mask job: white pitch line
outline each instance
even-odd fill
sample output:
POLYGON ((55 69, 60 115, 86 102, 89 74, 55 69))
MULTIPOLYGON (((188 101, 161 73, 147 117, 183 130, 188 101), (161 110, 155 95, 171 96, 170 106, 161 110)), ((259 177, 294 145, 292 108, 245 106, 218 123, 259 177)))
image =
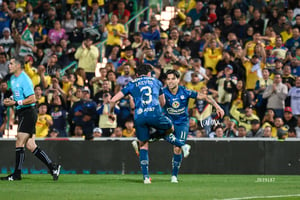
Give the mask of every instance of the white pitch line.
POLYGON ((293 197, 300 197, 300 194, 292 194, 290 195, 281 195, 265 196, 260 196, 244 197, 231 198, 221 199, 224 200, 246 200, 251 199, 264 198, 269 199, 274 198, 278 198, 293 197))

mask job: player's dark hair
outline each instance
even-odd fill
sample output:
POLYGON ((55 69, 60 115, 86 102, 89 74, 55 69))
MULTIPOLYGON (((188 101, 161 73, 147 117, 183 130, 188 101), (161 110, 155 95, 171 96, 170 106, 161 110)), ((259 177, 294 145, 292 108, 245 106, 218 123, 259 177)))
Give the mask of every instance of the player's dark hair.
POLYGON ((166 76, 170 75, 168 74, 173 74, 176 78, 180 78, 180 75, 178 71, 176 70, 171 69, 173 70, 169 70, 166 72, 166 76))
POLYGON ((152 66, 148 64, 143 64, 139 65, 136 69, 136 74, 141 75, 146 75, 150 72, 152 71, 152 66))

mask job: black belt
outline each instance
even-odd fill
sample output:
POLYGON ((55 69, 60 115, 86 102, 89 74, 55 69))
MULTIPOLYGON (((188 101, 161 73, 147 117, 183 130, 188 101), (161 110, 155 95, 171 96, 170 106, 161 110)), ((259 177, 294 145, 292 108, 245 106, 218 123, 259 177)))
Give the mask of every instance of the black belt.
POLYGON ((24 107, 16 110, 17 113, 30 109, 35 108, 35 106, 27 106, 29 107, 24 107))

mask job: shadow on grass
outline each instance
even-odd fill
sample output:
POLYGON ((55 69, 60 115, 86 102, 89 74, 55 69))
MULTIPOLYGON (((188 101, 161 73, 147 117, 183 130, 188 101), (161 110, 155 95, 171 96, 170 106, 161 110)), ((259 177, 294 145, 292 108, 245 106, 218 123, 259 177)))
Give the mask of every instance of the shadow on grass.
MULTIPOLYGON (((120 181, 125 182, 129 183, 127 182, 136 183, 143 183, 142 178, 142 176, 140 179, 132 178, 124 178, 118 180, 120 181)), ((170 180, 168 179, 164 179, 155 177, 153 178, 152 178, 151 182, 154 183, 152 182, 159 183, 163 183, 170 182, 170 180)))

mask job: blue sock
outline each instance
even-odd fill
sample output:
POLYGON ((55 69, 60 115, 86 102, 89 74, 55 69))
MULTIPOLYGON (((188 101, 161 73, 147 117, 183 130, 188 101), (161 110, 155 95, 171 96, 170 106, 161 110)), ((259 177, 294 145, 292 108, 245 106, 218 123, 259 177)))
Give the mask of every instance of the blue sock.
POLYGON ((172 133, 170 134, 165 136, 164 139, 168 142, 176 146, 180 147, 184 145, 185 144, 184 141, 181 140, 175 137, 176 136, 172 133))
POLYGON ((181 165, 182 158, 182 154, 173 154, 172 167, 172 176, 176 176, 177 177, 179 169, 181 165))
POLYGON ((142 172, 144 179, 147 178, 149 178, 148 166, 149 164, 148 154, 148 150, 142 149, 140 151, 140 163, 142 172))

